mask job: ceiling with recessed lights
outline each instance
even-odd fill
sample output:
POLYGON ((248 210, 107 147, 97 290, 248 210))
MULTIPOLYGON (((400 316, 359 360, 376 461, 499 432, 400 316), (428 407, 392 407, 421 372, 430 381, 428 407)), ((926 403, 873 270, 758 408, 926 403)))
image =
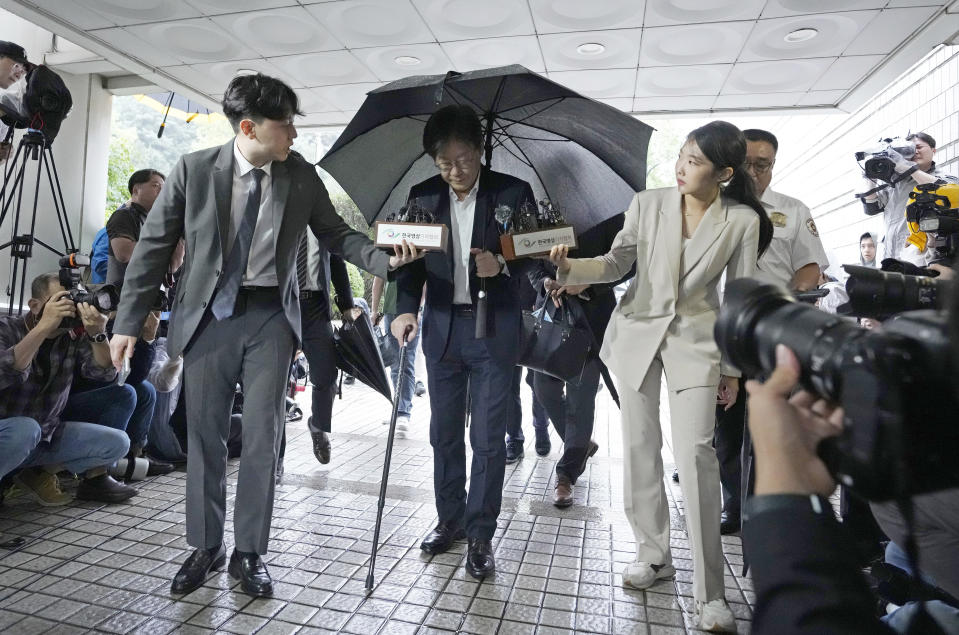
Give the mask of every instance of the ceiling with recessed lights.
POLYGON ((368 91, 406 75, 433 74, 519 63, 579 92, 634 113, 809 109, 853 110, 940 43, 951 41, 959 27, 959 3, 922 0, 329 0, 0 0, 1 6, 81 46, 89 56, 47 60, 61 71, 104 73, 115 92, 136 90, 139 82, 175 90, 214 107, 232 76, 239 72, 257 71, 280 77, 296 88, 306 113, 301 125, 341 125, 349 121, 368 91))

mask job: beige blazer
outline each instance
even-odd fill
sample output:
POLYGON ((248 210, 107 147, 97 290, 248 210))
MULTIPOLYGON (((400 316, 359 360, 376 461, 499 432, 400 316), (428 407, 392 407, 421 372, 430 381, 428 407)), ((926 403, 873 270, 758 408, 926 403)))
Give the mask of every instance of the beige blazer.
POLYGON ((636 276, 612 315, 599 355, 621 382, 635 390, 639 389, 654 358, 658 355, 662 359, 670 391, 694 387, 718 385, 720 374, 739 376, 739 371, 724 363, 712 334, 720 303, 719 283, 725 271, 727 280, 753 276, 757 268, 759 220, 755 210, 720 197, 710 206, 693 236, 687 241, 683 241, 681 199, 677 188, 661 188, 637 193, 626 213, 626 223, 606 255, 587 259, 571 259, 571 270, 557 281, 563 284, 605 283, 619 280, 636 261, 636 276))

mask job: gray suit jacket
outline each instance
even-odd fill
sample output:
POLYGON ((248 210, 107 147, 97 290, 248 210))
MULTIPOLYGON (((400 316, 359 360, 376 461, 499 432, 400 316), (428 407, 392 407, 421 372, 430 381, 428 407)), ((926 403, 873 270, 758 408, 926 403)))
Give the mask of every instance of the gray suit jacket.
POLYGON ((720 305, 719 283, 724 273, 727 281, 754 275, 757 267, 759 223, 758 215, 749 207, 718 197, 708 210, 691 238, 683 244, 681 198, 674 187, 642 191, 636 195, 626 213, 625 224, 607 254, 595 258, 571 260, 571 271, 557 279, 562 284, 602 283, 618 280, 636 263, 636 276, 614 312, 608 326, 600 354, 601 358, 624 384, 638 391, 654 358, 661 356, 671 392, 692 387, 718 385, 720 374, 739 376, 739 371, 723 362, 712 333, 720 305))
MULTIPOLYGON (((126 272, 114 333, 137 336, 155 299, 172 253, 180 237, 186 237, 186 248, 183 269, 177 288, 167 343, 169 356, 176 357, 188 346, 212 298, 227 257, 224 247, 228 241, 233 173, 233 143, 233 139, 228 144, 183 155, 169 176, 145 223, 126 272)), ((301 334, 299 296, 295 261, 299 236, 308 225, 320 241, 334 253, 377 276, 388 277, 389 256, 375 247, 367 236, 350 228, 335 211, 324 186, 312 165, 293 151, 284 163, 274 162, 272 169, 275 224, 280 226, 276 239, 275 264, 284 313, 298 339, 301 334)))

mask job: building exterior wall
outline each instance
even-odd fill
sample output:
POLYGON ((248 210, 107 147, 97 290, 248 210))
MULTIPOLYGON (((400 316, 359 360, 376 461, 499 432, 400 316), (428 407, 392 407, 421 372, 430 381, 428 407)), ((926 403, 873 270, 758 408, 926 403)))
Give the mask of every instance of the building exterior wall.
POLYGON ((881 137, 904 137, 911 132, 928 132, 937 142, 936 164, 951 174, 959 174, 959 122, 956 117, 959 106, 959 46, 940 46, 852 114, 814 130, 804 151, 786 165, 778 164, 774 185, 777 190, 796 194, 810 207, 833 265, 858 262, 858 237, 867 230, 882 235, 881 216, 868 217, 863 213, 861 203, 853 195, 863 189, 862 172, 853 155, 856 151, 876 146, 881 137))

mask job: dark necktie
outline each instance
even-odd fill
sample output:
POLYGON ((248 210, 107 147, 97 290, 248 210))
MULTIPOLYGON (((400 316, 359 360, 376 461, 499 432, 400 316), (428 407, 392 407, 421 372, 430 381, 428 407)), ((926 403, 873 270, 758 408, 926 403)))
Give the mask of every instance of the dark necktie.
POLYGON ((305 231, 301 236, 298 247, 296 260, 296 264, 298 279, 298 285, 301 290, 307 288, 309 272, 308 267, 308 239, 305 231))
POLYGON ((243 276, 247 268, 252 239, 260 206, 262 192, 261 180, 265 173, 262 169, 254 168, 251 172, 253 179, 248 195, 245 211, 225 267, 222 282, 211 307, 212 312, 217 320, 225 320, 233 315, 236 300, 243 276))

